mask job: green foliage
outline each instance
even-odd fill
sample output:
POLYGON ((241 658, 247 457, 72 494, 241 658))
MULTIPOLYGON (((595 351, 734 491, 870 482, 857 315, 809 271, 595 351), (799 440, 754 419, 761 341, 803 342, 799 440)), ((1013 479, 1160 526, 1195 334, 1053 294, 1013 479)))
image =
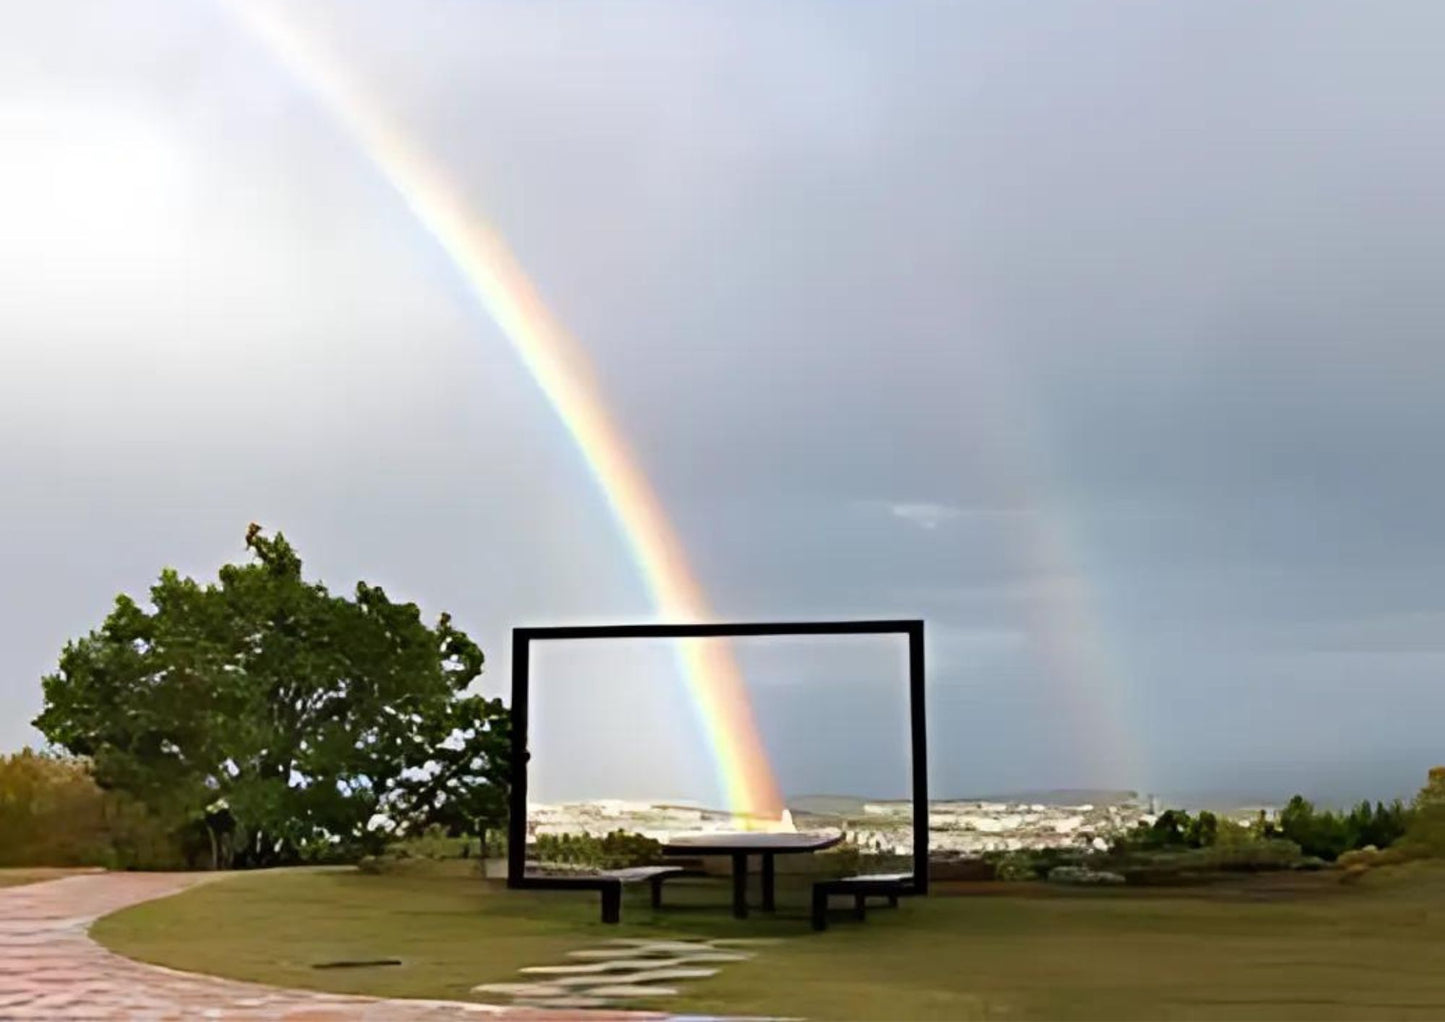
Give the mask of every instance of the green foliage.
POLYGON ((402 858, 421 858, 437 860, 450 859, 486 858, 504 856, 506 847, 505 835, 498 831, 490 833, 484 838, 471 834, 453 834, 438 824, 431 824, 421 833, 387 844, 386 854, 402 858))
POLYGON ((434 823, 456 832, 476 829, 504 814, 507 717, 501 703, 466 691, 483 667, 482 651, 443 614, 434 628, 424 624, 416 605, 393 603, 380 588, 359 583, 351 600, 303 579, 300 558, 281 534, 269 539, 253 524, 245 536, 252 563, 222 567, 217 582, 203 585, 167 569, 150 592, 150 610, 123 595, 99 629, 65 646, 57 672, 44 679, 45 706, 34 724, 56 745, 91 760, 100 787, 130 795, 160 818, 203 835, 213 864, 261 866, 353 855, 434 823))
POLYGON ((617 830, 602 837, 584 834, 538 835, 529 853, 529 858, 539 862, 605 869, 614 869, 657 864, 663 861, 660 843, 643 835, 617 830))
POLYGON ((1211 871, 1242 871, 1246 872, 1292 868, 1302 861, 1301 847, 1291 841, 1280 839, 1261 839, 1225 845, 1217 844, 1185 850, 1172 858, 1172 864, 1178 868, 1211 871))
MULTIPOLYGON (((1151 824, 1141 823, 1114 842, 1115 854, 1234 847, 1265 849, 1261 853, 1266 861, 1277 853, 1265 843, 1282 841, 1296 846, 1297 854, 1333 861, 1345 851, 1372 846, 1383 849, 1403 837, 1411 812, 1398 800, 1390 804, 1362 802, 1347 814, 1316 809, 1309 801, 1296 794, 1282 810, 1277 823, 1268 822, 1262 813, 1252 827, 1218 817, 1206 810, 1195 816, 1180 810, 1166 810, 1151 824)), ((1245 852, 1246 860, 1255 853, 1245 852)))
POLYGON ((1272 829, 1278 834, 1299 844, 1305 854, 1333 862, 1347 851, 1368 847, 1385 848, 1399 840, 1408 829, 1410 812, 1398 799, 1390 805, 1378 802, 1372 807, 1368 801, 1362 802, 1347 814, 1318 809, 1301 796, 1295 795, 1281 812, 1278 825, 1272 829))
POLYGON ((1034 856, 1027 852, 1020 851, 1008 853, 997 861, 995 875, 997 880, 1010 882, 1021 882, 1039 879, 1040 873, 1034 856))
POLYGON ((1206 810, 1193 818, 1185 811, 1169 809, 1160 814, 1152 824, 1141 821, 1132 831, 1116 840, 1115 845, 1118 851, 1200 848, 1212 845, 1217 841, 1220 831, 1220 822, 1214 814, 1206 810))

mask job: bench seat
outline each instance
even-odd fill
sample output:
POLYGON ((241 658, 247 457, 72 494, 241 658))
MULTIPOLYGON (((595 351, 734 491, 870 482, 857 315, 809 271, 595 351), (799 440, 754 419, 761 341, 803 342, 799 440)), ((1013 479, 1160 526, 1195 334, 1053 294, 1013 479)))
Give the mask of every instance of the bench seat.
POLYGON ((840 894, 853 897, 856 918, 862 920, 866 918, 866 901, 868 897, 886 897, 890 907, 897 907, 899 897, 913 894, 913 876, 910 872, 889 874, 869 874, 818 881, 814 883, 812 895, 812 925, 815 930, 824 930, 827 926, 828 900, 830 896, 840 894))
POLYGON ((522 886, 537 889, 582 890, 595 890, 601 893, 601 922, 615 925, 620 922, 622 889, 624 885, 646 883, 650 886, 651 902, 653 909, 662 907, 662 882, 676 877, 701 875, 699 871, 679 866, 648 866, 599 871, 594 873, 550 873, 530 865, 522 886))

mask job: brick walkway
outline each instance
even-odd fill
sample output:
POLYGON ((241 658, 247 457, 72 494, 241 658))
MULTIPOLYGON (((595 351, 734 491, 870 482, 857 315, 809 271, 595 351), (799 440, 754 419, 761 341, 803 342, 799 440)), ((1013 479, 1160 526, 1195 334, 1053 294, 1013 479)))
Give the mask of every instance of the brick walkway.
POLYGON ((658 1015, 578 1012, 561 1013, 445 1001, 385 1000, 278 988, 181 972, 133 961, 107 951, 88 937, 88 927, 96 918, 132 904, 172 894, 207 879, 204 875, 114 873, 83 875, 0 890, 0 1020, 174 1020, 213 1019, 249 1022, 336 1022, 341 1019, 386 1022, 441 1022, 445 1020, 534 1020, 570 1018, 658 1019, 658 1015))

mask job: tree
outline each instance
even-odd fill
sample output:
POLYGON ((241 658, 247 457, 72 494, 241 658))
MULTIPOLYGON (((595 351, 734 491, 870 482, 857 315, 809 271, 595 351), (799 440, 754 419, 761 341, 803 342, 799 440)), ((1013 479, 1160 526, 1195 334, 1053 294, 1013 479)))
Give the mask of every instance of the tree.
POLYGON ((1405 831, 1407 812, 1399 800, 1388 806, 1378 801, 1372 811, 1368 802, 1363 802, 1346 814, 1316 809, 1303 795, 1295 795, 1279 814, 1279 833, 1293 841, 1307 854, 1333 860, 1350 849, 1362 849, 1371 843, 1380 850, 1394 843, 1405 831))
POLYGON ((57 672, 43 679, 45 705, 35 724, 51 742, 91 761, 99 785, 127 792, 173 822, 206 829, 215 864, 268 865, 376 848, 390 834, 411 832, 432 823, 464 828, 496 815, 504 802, 508 717, 500 701, 468 692, 483 666, 483 652, 444 615, 428 628, 414 603, 393 603, 381 588, 359 582, 349 600, 303 578, 301 559, 282 534, 268 539, 254 523, 245 535, 251 563, 223 566, 217 582, 203 585, 167 569, 151 591, 149 610, 122 594, 100 629, 65 646, 57 672))
POLYGON ((1188 822, 1185 834, 1186 843, 1191 847, 1196 848, 1210 847, 1217 843, 1219 832, 1219 821, 1216 815, 1208 810, 1203 810, 1194 818, 1188 822))

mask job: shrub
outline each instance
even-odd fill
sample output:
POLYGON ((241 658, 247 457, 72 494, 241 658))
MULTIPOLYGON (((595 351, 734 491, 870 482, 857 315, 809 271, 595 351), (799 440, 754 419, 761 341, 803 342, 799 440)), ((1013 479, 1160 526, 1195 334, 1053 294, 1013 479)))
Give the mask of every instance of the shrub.
POLYGON ((1190 850, 1179 857, 1181 864, 1188 868, 1208 870, 1253 872, 1293 868, 1303 859, 1300 847, 1291 841, 1278 839, 1267 839, 1228 845, 1220 845, 1190 850))
POLYGON ((1429 770, 1426 784, 1415 797, 1408 815, 1406 833, 1399 844, 1412 856, 1427 857, 1445 856, 1445 767, 1437 766, 1429 770))
POLYGON ((200 850, 187 847, 185 827, 165 821, 127 797, 98 788, 85 760, 26 749, 8 756, 0 755, 0 866, 93 866, 134 869, 185 868, 200 850))
POLYGON ((1370 848, 1351 850, 1340 855, 1336 861, 1336 865, 1342 869, 1347 870, 1357 867, 1372 868, 1378 865, 1382 853, 1378 849, 1370 848))
POLYGON ((865 856, 862 850, 856 844, 843 843, 819 853, 816 858, 820 873, 829 876, 851 876, 864 872, 863 864, 865 856))
POLYGON ((995 875, 998 880, 1012 882, 1032 881, 1039 878, 1039 874, 1034 857, 1027 852, 1011 852, 1002 857, 997 863, 995 875))
POLYGON ((656 864, 662 860, 660 843, 643 835, 616 830, 600 838, 586 834, 539 835, 533 844, 530 858, 543 862, 606 869, 613 869, 656 864))
POLYGON ((396 858, 449 859, 469 857, 475 840, 468 836, 455 837, 448 835, 440 825, 433 824, 417 835, 390 843, 384 853, 396 858))

